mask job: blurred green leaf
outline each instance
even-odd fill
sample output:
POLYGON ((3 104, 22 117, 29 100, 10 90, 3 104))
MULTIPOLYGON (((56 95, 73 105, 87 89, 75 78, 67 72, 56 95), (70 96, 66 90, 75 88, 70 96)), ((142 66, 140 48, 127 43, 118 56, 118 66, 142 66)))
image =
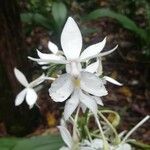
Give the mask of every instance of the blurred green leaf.
POLYGON ((120 14, 108 9, 98 9, 93 11, 83 18, 83 20, 87 21, 90 20, 96 19, 102 17, 109 17, 115 19, 125 28, 130 30, 138 35, 143 39, 146 41, 148 37, 147 34, 147 32, 143 29, 137 26, 134 21, 127 17, 127 16, 120 14))
POLYGON ((1 139, 0 140, 0 150, 11 150, 19 141, 19 139, 13 138, 3 138, 1 139))
POLYGON ((10 138, 0 139, 0 150, 58 150, 63 144, 63 143, 60 136, 49 135, 47 136, 40 136, 29 138, 22 138, 24 139, 18 138, 10 138))
POLYGON ((67 14, 67 9, 64 3, 60 2, 54 2, 52 6, 52 14, 54 18, 57 28, 60 30, 64 24, 66 20, 67 14))
POLYGON ((38 13, 21 13, 21 18, 22 22, 30 24, 34 23, 34 24, 42 26, 45 28, 49 30, 50 28, 51 30, 51 23, 49 19, 38 13))

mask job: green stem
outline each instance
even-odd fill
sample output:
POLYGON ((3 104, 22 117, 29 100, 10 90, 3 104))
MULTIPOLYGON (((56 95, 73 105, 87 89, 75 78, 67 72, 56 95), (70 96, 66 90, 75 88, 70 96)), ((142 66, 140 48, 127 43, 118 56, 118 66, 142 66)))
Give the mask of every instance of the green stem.
POLYGON ((134 131, 138 128, 145 122, 150 118, 150 116, 147 116, 139 122, 135 127, 131 129, 123 139, 121 143, 124 143, 134 131))
POLYGON ((77 127, 77 122, 79 114, 80 107, 78 107, 77 110, 74 121, 73 128, 73 140, 76 142, 78 142, 77 127))
POLYGON ((98 113, 100 116, 108 125, 112 130, 114 132, 117 142, 117 144, 120 143, 120 139, 116 130, 113 126, 101 112, 99 111, 98 113))
POLYGON ((102 129, 102 127, 98 119, 98 116, 94 116, 95 118, 95 120, 97 124, 101 134, 104 144, 104 150, 109 150, 109 145, 105 137, 104 133, 102 129))
POLYGON ((84 128, 87 134, 90 141, 91 143, 92 140, 89 130, 87 126, 84 127, 84 128))

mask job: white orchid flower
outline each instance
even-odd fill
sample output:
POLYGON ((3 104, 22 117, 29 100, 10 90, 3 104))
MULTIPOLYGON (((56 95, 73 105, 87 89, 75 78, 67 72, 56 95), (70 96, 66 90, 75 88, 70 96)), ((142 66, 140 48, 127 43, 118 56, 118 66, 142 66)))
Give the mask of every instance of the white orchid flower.
POLYGON ((32 108, 35 103, 36 103, 37 99, 37 94, 34 89, 34 87, 35 87, 40 84, 46 79, 51 79, 53 78, 45 77, 45 75, 43 74, 39 77, 33 81, 29 83, 23 73, 16 68, 14 70, 15 75, 17 79, 25 88, 26 89, 24 89, 16 96, 15 103, 16 106, 20 105, 24 100, 25 98, 26 100, 26 101, 30 108, 32 108))
POLYGON ((59 52, 58 48, 54 43, 50 42, 49 41, 48 46, 52 53, 50 54, 40 53, 42 52, 37 51, 40 58, 41 59, 29 58, 36 61, 40 63, 41 64, 47 64, 51 62, 61 64, 66 64, 66 69, 67 73, 62 75, 52 83, 50 90, 49 88, 49 93, 52 99, 56 102, 62 102, 68 99, 67 103, 66 103, 65 107, 64 116, 67 120, 81 102, 83 104, 87 107, 95 114, 96 114, 97 110, 97 103, 101 104, 102 103, 100 99, 99 102, 97 102, 98 98, 96 97, 99 97, 107 95, 107 92, 104 86, 102 81, 96 76, 94 74, 85 72, 81 72, 81 65, 80 63, 90 59, 91 58, 96 57, 96 56, 103 48, 105 46, 106 38, 101 42, 88 47, 80 54, 82 46, 82 38, 81 33, 77 25, 74 20, 70 17, 69 17, 65 25, 61 35, 61 43, 63 51, 65 57, 61 54, 59 54, 59 52), (89 93, 91 95, 89 95, 85 93, 89 93))
POLYGON ((93 74, 86 72, 81 72, 80 74, 80 78, 77 79, 68 73, 61 75, 51 84, 51 88, 49 89, 49 93, 52 99, 56 102, 62 102, 66 100, 67 100, 64 110, 64 119, 67 120, 75 110, 78 106, 78 105, 82 104, 87 108, 89 108, 96 116, 97 112, 97 104, 103 105, 101 99, 97 97, 99 97, 107 95, 108 93, 105 88, 102 81, 98 77, 93 74))
POLYGON ((63 140, 67 146, 68 147, 64 146, 59 149, 60 150, 102 150, 103 146, 103 140, 99 139, 95 139, 90 142, 87 140, 85 140, 81 143, 74 141, 70 133, 66 127, 62 126, 58 126, 58 128, 60 132, 61 136, 63 140))
MULTIPOLYGON (((90 46, 85 49, 81 54, 82 44, 82 36, 80 31, 76 23, 73 19, 74 18, 69 17, 65 25, 61 35, 61 44, 63 51, 63 52, 58 50, 58 48, 54 43, 50 42, 48 44, 49 50, 53 53, 51 54, 41 53, 41 52, 37 50, 37 53, 40 58, 38 59, 30 57, 27 57, 30 59, 34 61, 36 61, 40 64, 47 64, 51 63, 62 64, 66 64, 66 69, 68 73, 70 73, 75 76, 78 76, 81 69, 81 65, 80 64, 81 62, 85 62, 90 59, 93 58, 97 57, 98 55, 104 47, 106 42, 106 38, 101 42, 98 43, 90 46), (64 57, 63 55, 64 53, 64 57)), ((105 54, 106 53, 102 54, 105 55, 105 54)))

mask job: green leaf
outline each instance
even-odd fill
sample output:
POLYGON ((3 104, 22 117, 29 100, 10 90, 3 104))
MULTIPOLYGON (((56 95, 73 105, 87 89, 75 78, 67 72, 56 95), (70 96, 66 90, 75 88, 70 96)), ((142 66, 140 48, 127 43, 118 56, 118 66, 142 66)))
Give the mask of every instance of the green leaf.
POLYGON ((60 30, 64 24, 67 16, 67 9, 65 5, 63 4, 65 3, 59 2, 54 2, 52 6, 52 14, 56 24, 57 28, 60 30))
POLYGON ((140 148, 144 150, 150 150, 150 145, 149 144, 145 144, 139 141, 129 141, 129 143, 136 147, 140 148))
POLYGON ((11 150, 20 140, 21 139, 13 138, 3 138, 1 139, 0 140, 0 150, 11 150))
POLYGON ((143 29, 137 26, 135 22, 126 16, 115 12, 111 10, 107 9, 98 9, 94 11, 93 11, 83 18, 83 20, 87 21, 90 20, 96 19, 102 17, 109 17, 115 19, 125 28, 129 30, 130 30, 138 35, 143 39, 146 41, 148 37, 147 34, 147 32, 143 29))
POLYGON ((19 142, 12 150, 58 150, 63 144, 63 143, 60 137, 58 136, 52 136, 48 135, 50 136, 44 136, 34 137, 27 139, 25 139, 19 142))
POLYGON ((21 13, 21 18, 22 22, 30 24, 34 24, 33 23, 37 25, 42 26, 47 29, 49 29, 47 30, 51 29, 51 23, 48 18, 44 17, 42 14, 36 13, 21 13))
POLYGON ((40 136, 28 138, 4 138, 0 139, 0 150, 57 150, 63 145, 63 141, 62 141, 60 136, 52 135, 49 135, 45 136, 40 136))

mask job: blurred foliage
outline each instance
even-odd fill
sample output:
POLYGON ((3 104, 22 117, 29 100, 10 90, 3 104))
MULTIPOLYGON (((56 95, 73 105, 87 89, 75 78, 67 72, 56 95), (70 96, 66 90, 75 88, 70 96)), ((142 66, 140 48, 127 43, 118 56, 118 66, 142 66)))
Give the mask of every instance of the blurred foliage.
MULTIPOLYGON (((74 9, 77 17, 81 18, 85 16, 83 20, 81 19, 82 22, 89 20, 96 19, 103 17, 108 17, 114 19, 120 23, 124 28, 129 30, 139 37, 139 46, 141 46, 141 54, 143 53, 144 55, 149 57, 150 55, 150 46, 149 42, 150 26, 150 2, 147 0, 129 0, 125 1, 121 0, 110 0, 102 1, 92 0, 94 1, 86 0, 78 0, 74 1, 68 0, 29 0, 26 2, 26 6, 25 11, 24 10, 21 14, 21 18, 23 22, 28 24, 29 25, 26 31, 27 32, 28 32, 32 31, 33 27, 37 26, 41 26, 48 30, 49 31, 54 35, 56 39, 58 38, 61 32, 63 26, 66 20, 68 12, 74 11, 74 9), (88 13, 90 14, 86 15, 84 15, 88 13)), ((96 32, 99 29, 94 29, 88 28, 90 29, 83 28, 83 32, 84 34, 96 32)))
POLYGON ((49 135, 45 136, 38 136, 30 138, 4 138, 0 139, 0 150, 58 150, 63 144, 62 139, 61 141, 61 137, 54 135, 49 135))
POLYGON ((129 30, 139 37, 138 46, 140 46, 141 50, 141 54, 144 54, 149 60, 150 54, 150 42, 149 44, 150 37, 149 39, 150 31, 150 1, 146 0, 140 1, 142 0, 129 0, 125 1, 121 0, 110 0, 108 1, 99 1, 100 5, 102 5, 102 8, 96 7, 95 8, 95 9, 89 12, 88 10, 88 12, 89 14, 84 16, 83 19, 85 21, 89 21, 100 18, 107 17, 113 19, 114 19, 124 27, 124 28, 129 30))
POLYGON ((41 26, 47 29, 48 30, 54 31, 54 33, 58 33, 61 31, 64 24, 66 20, 67 16, 67 10, 66 6, 63 2, 59 1, 46 0, 40 1, 42 0, 28 0, 27 5, 25 11, 21 13, 21 18, 22 22, 26 23, 29 25, 26 31, 27 32, 31 32, 34 27, 37 26, 41 26))

